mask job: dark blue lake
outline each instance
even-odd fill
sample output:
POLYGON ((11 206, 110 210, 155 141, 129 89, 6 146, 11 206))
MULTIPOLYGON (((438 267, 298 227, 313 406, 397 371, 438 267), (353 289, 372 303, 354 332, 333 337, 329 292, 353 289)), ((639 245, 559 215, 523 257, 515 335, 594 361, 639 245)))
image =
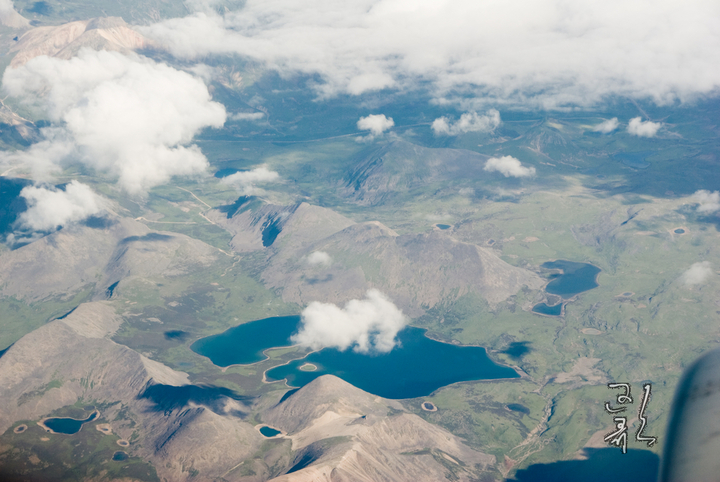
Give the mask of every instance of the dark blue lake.
POLYGON ((112 459, 114 461, 124 461, 128 459, 128 455, 126 452, 122 451, 117 451, 113 454, 112 459))
POLYGON ((272 428, 267 426, 262 426, 259 430, 262 435, 269 438, 273 437, 281 433, 281 432, 272 428))
POLYGON ((550 306, 544 303, 534 305, 531 312, 552 316, 557 316, 561 315, 562 311, 562 302, 556 305, 550 306))
POLYGON ((554 269, 563 271, 559 274, 554 274, 550 276, 551 280, 544 290, 548 293, 559 295, 565 298, 570 298, 580 293, 598 287, 597 277, 601 270, 596 266, 586 263, 581 263, 562 260, 543 263, 541 267, 547 269, 554 269))
POLYGON ((268 318, 249 322, 229 329, 222 333, 199 339, 190 346, 191 350, 210 359, 215 365, 224 367, 235 364, 252 364, 268 358, 262 352, 273 347, 291 346, 290 337, 297 332, 300 316, 288 316, 268 318))
POLYGON ((625 455, 619 448, 586 448, 583 453, 588 459, 560 461, 549 464, 539 464, 531 465, 526 469, 517 471, 514 479, 508 479, 507 482, 605 482, 609 481, 618 482, 656 482, 659 469, 659 456, 648 450, 628 449, 625 455))
POLYGON ((365 391, 385 398, 400 399, 425 396, 442 387, 461 381, 520 377, 513 369, 496 364, 488 357, 485 349, 481 347, 459 346, 443 343, 427 338, 421 328, 407 327, 398 334, 400 345, 388 353, 376 354, 362 354, 349 350, 343 352, 327 348, 311 354, 303 359, 270 369, 265 373, 268 380, 287 380, 289 386, 300 387, 325 374, 332 374, 365 391), (299 369, 305 362, 318 366, 316 371, 304 371, 299 369))
POLYGON ((86 420, 78 420, 70 418, 51 418, 44 421, 43 424, 54 432, 65 434, 74 434, 80 431, 84 423, 94 420, 97 416, 97 412, 93 412, 86 420))
MULTIPOLYGON (((342 352, 336 349, 326 348, 305 357, 268 370, 266 376, 268 380, 287 380, 290 386, 302 387, 321 375, 332 374, 363 390, 382 397, 398 399, 425 396, 442 387, 462 381, 520 377, 513 369, 493 363, 483 347, 460 346, 439 342, 426 337, 423 329, 407 327, 398 334, 399 345, 389 353, 360 354, 350 350, 342 352), (317 366, 316 371, 304 371, 299 368, 307 362, 317 366)), ((267 358, 261 353, 268 348, 291 345, 290 338, 299 328, 300 316, 271 318, 250 322, 230 329, 223 333, 198 340, 191 347, 195 352, 208 357, 218 366, 253 363, 267 358)))

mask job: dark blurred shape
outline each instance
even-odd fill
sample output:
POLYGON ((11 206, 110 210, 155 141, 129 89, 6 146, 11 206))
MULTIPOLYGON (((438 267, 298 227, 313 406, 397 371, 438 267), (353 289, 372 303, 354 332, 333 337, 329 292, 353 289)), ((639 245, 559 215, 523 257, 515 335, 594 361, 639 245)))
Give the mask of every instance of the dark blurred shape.
POLYGON ((238 394, 228 388, 208 385, 193 385, 175 386, 159 384, 148 385, 138 396, 139 399, 146 399, 154 403, 153 411, 169 414, 176 410, 181 410, 190 403, 204 406, 216 413, 224 415, 228 414, 244 418, 246 412, 236 409, 227 409, 226 405, 229 400, 240 402, 244 407, 250 398, 238 394))
POLYGON ((705 354, 687 368, 676 390, 665 438, 660 480, 661 482, 700 481, 720 481, 720 418, 717 414, 720 410, 720 349, 715 349, 705 354))
POLYGON ((190 335, 189 333, 181 330, 170 330, 163 333, 166 340, 174 340, 183 341, 187 339, 190 335))
POLYGON ((117 222, 105 216, 90 216, 81 223, 83 225, 90 228, 95 229, 105 229, 111 227, 117 222))
POLYGON ((527 341, 523 341, 521 342, 512 342, 506 349, 501 352, 515 359, 519 359, 531 351, 531 348, 528 346, 532 343, 527 341))
POLYGON ((156 233, 149 233, 142 236, 131 236, 127 237, 120 241, 120 244, 127 244, 132 242, 143 241, 167 241, 172 240, 173 236, 156 233))
POLYGON ((2 350, 0 350, 0 358, 14 345, 12 344, 6 348, 2 350))
POLYGON ((0 235, 3 239, 12 232, 13 226, 19 215, 28 208, 25 198, 21 197, 20 193, 23 188, 31 185, 33 182, 23 179, 8 178, 0 175, 0 235))

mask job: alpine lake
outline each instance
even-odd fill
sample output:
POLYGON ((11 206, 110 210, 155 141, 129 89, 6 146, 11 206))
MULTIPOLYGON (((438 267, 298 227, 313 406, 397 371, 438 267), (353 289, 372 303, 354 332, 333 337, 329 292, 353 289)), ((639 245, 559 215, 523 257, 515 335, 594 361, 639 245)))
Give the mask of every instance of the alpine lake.
MULTIPOLYGON (((359 353, 350 349, 343 351, 332 348, 325 348, 280 366, 273 367, 265 372, 266 381, 287 380, 288 386, 301 387, 322 375, 332 374, 365 391, 385 398, 402 399, 426 396, 439 388, 461 381, 518 378, 518 373, 512 368, 496 364, 487 355, 485 348, 474 346, 460 346, 436 341, 425 336, 425 330, 413 327, 405 327, 397 336, 398 345, 388 353, 359 353)), ((301 316, 288 316, 263 319, 249 322, 229 329, 225 332, 200 339, 190 346, 193 351, 210 359, 215 365, 223 367, 238 364, 252 364, 267 358, 263 352, 267 349, 292 345, 291 337, 301 328, 301 316)))
POLYGON ((592 264, 575 262, 564 260, 558 260, 541 264, 541 268, 556 271, 549 275, 550 280, 545 288, 545 292, 554 295, 561 297, 561 301, 553 305, 549 305, 545 303, 536 304, 531 310, 535 313, 547 316, 558 316, 562 315, 565 300, 572 298, 580 293, 598 287, 597 277, 601 270, 592 264))

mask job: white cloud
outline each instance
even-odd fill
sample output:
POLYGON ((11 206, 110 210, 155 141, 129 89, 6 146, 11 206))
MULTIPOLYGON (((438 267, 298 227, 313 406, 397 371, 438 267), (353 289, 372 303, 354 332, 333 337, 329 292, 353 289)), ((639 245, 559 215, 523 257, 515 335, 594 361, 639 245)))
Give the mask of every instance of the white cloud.
POLYGON ((490 132, 495 130, 501 123, 500 115, 498 111, 494 109, 489 109, 484 116, 477 115, 477 112, 470 112, 462 114, 461 118, 456 122, 446 117, 441 117, 433 121, 431 127, 436 135, 457 135, 469 132, 490 132))
POLYGON ((261 112, 246 113, 238 113, 230 115, 229 119, 233 120, 246 121, 253 121, 262 119, 266 115, 261 112))
POLYGON ((656 123, 651 121, 647 121, 643 122, 640 117, 635 117, 628 122, 627 132, 633 135, 644 137, 654 137, 659 129, 662 127, 662 123, 656 123))
POLYGON ((491 158, 487 160, 484 170, 490 172, 496 171, 501 173, 506 177, 527 177, 534 176, 536 172, 535 167, 524 167, 519 160, 511 156, 504 156, 499 158, 491 158))
POLYGON ((45 187, 29 186, 22 189, 19 195, 25 198, 29 206, 27 210, 20 215, 18 221, 21 226, 36 231, 51 231, 56 229, 57 227, 84 220, 88 217, 101 211, 105 201, 98 195, 94 193, 90 187, 74 180, 65 186, 65 190, 45 187))
POLYGON ((302 312, 302 327, 297 335, 292 336, 292 342, 314 348, 333 347, 343 351, 351 347, 357 352, 366 353, 373 351, 390 352, 396 344, 396 335, 405 325, 407 320, 401 311, 384 295, 376 289, 372 289, 367 292, 365 300, 351 300, 342 309, 333 304, 313 302, 302 312))
POLYGON ((608 0, 600 3, 592 0, 512 0, 496 2, 413 0, 349 0, 335 3, 326 0, 247 0, 241 9, 219 15, 210 10, 183 18, 169 19, 142 29, 143 33, 161 43, 177 56, 191 58, 212 54, 235 53, 285 73, 299 72, 320 77, 316 86, 321 96, 342 93, 356 94, 386 88, 411 88, 421 84, 430 86, 437 98, 456 101, 471 96, 487 104, 510 103, 551 108, 564 106, 596 104, 609 94, 649 99, 664 103, 715 93, 720 85, 720 35, 720 3, 707 0, 608 0))
POLYGON ((261 166, 249 171, 241 171, 222 178, 221 182, 232 186, 239 190, 244 195, 249 195, 256 194, 260 191, 254 185, 261 183, 273 182, 279 179, 279 175, 276 171, 271 171, 265 166, 261 166))
POLYGON ((700 204, 697 208, 697 212, 712 213, 720 210, 720 192, 716 191, 712 192, 705 190, 699 190, 692 195, 690 199, 700 204))
POLYGON ((317 265, 330 266, 332 262, 332 259, 328 253, 321 251, 315 251, 307 257, 307 263, 311 265, 317 265))
POLYGON ((709 262, 705 261, 695 263, 686 271, 680 277, 681 281, 688 287, 705 283, 713 274, 713 271, 709 262))
POLYGON ((614 118, 606 120, 599 124, 594 127, 592 131, 604 133, 606 134, 612 132, 618 128, 619 124, 618 120, 615 116, 614 118))
POLYGON ((223 106, 211 100, 206 86, 201 80, 189 74, 136 55, 125 56, 116 52, 81 50, 77 57, 67 60, 42 56, 33 59, 23 66, 5 71, 2 84, 5 91, 45 110, 56 127, 44 130, 45 140, 31 147, 28 151, 15 153, 10 160, 29 162, 32 168, 45 153, 51 153, 45 164, 45 169, 63 162, 79 162, 117 178, 121 187, 133 194, 140 194, 152 187, 169 181, 172 176, 193 175, 204 172, 208 162, 197 146, 188 145, 199 131, 208 126, 221 127, 226 119, 223 106))
POLYGON ((357 128, 360 130, 369 130, 370 132, 368 137, 373 138, 381 135, 387 130, 394 126, 394 122, 392 118, 388 118, 383 114, 379 114, 377 115, 370 115, 360 118, 357 123, 357 128))
POLYGON ((29 26, 29 21, 15 11, 13 2, 10 0, 0 0, 0 22, 3 25, 14 28, 23 28, 29 26))
POLYGON ((32 145, 24 151, 0 151, 0 162, 4 165, 11 165, 30 169, 33 179, 49 183, 60 170, 64 160, 69 158, 71 154, 75 152, 76 148, 75 144, 68 139, 64 130, 52 127, 41 128, 41 134, 44 139, 32 145))

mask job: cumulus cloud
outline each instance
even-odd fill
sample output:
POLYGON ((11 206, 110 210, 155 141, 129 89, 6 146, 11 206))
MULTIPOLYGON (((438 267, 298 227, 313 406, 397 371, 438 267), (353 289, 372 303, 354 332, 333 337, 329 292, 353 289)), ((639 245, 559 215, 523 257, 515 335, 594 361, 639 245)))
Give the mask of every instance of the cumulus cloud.
POLYGON ((221 179, 221 182, 232 186, 239 190, 244 195, 250 195, 257 194, 259 190, 256 188, 256 184, 273 182, 279 179, 279 175, 276 171, 271 171, 265 166, 261 166, 249 171, 241 171, 225 177, 221 179))
POLYGON ((332 262, 332 259, 328 253, 321 251, 315 251, 307 257, 307 263, 311 265, 315 265, 330 266, 332 262))
POLYGON ((713 274, 713 271, 709 262, 704 261, 695 263, 686 271, 680 277, 682 283, 689 287, 705 283, 713 274))
POLYGON ((720 86, 720 35, 720 3, 706 0, 669 0, 547 1, 515 0, 500 2, 380 0, 348 0, 344 2, 275 0, 247 0, 241 9, 219 15, 209 10, 182 18, 168 19, 142 29, 144 34, 165 45, 175 56, 194 58, 211 54, 235 53, 282 72, 300 72, 321 78, 316 86, 321 96, 343 93, 356 94, 381 89, 430 85, 438 99, 462 99, 471 95, 493 105, 502 102, 549 107, 596 104, 610 94, 650 99, 663 103, 714 93, 720 86))
POLYGON ((720 210, 720 192, 716 191, 712 192, 705 190, 699 190, 692 195, 691 198, 694 202, 700 203, 696 210, 703 213, 712 213, 720 210))
POLYGON ((302 313, 302 326, 298 334, 292 337, 293 342, 313 348, 333 347, 343 351, 351 347, 357 352, 366 353, 373 351, 380 352, 390 352, 396 345, 396 335, 405 325, 407 320, 401 311, 384 295, 376 289, 370 289, 366 295, 366 299, 349 301, 343 309, 330 303, 312 302, 302 313))
POLYGON ((619 124, 618 120, 615 116, 614 118, 606 120, 599 124, 594 127, 593 131, 602 133, 606 134, 612 132, 618 128, 619 124))
POLYGON ((482 116, 475 112, 470 112, 462 114, 459 120, 455 122, 444 116, 434 120, 431 127, 435 135, 447 135, 452 136, 470 132, 493 132, 501 123, 500 115, 498 111, 494 109, 490 109, 482 116))
POLYGON ((209 163, 196 145, 189 145, 196 134, 205 127, 222 127, 226 116, 223 106, 211 100, 206 86, 201 80, 190 74, 136 55, 126 56, 116 52, 81 50, 77 57, 67 60, 42 56, 33 59, 23 66, 6 70, 3 76, 3 87, 5 92, 43 109, 55 126, 43 130, 44 140, 25 151, 11 155, 10 160, 28 163, 34 169, 43 163, 42 169, 48 170, 62 163, 79 162, 117 178, 121 187, 133 194, 140 194, 152 187, 169 181, 172 176, 203 173, 209 163))
POLYGON ((627 132, 633 135, 643 137, 654 137, 659 129, 662 127, 662 123, 656 123, 651 121, 647 121, 643 122, 640 117, 635 117, 628 122, 627 132))
POLYGON ((35 231, 52 231, 58 227, 83 220, 103 210, 104 200, 100 196, 94 193, 90 187, 74 180, 61 189, 57 189, 53 187, 35 186, 29 186, 22 189, 19 195, 25 198, 29 208, 19 216, 18 222, 21 227, 35 231))
POLYGON ((384 114, 380 114, 376 115, 369 115, 366 117, 361 117, 357 123, 357 128, 360 130, 367 130, 371 132, 365 137, 359 137, 358 140, 373 140, 375 137, 383 135, 384 132, 394 126, 394 120, 385 116, 384 114))
POLYGON ((521 162, 517 159, 511 156, 504 156, 499 158, 492 158, 488 159, 484 168, 485 171, 492 172, 496 171, 501 173, 506 177, 527 177, 534 176, 536 172, 535 168, 522 166, 521 162))

